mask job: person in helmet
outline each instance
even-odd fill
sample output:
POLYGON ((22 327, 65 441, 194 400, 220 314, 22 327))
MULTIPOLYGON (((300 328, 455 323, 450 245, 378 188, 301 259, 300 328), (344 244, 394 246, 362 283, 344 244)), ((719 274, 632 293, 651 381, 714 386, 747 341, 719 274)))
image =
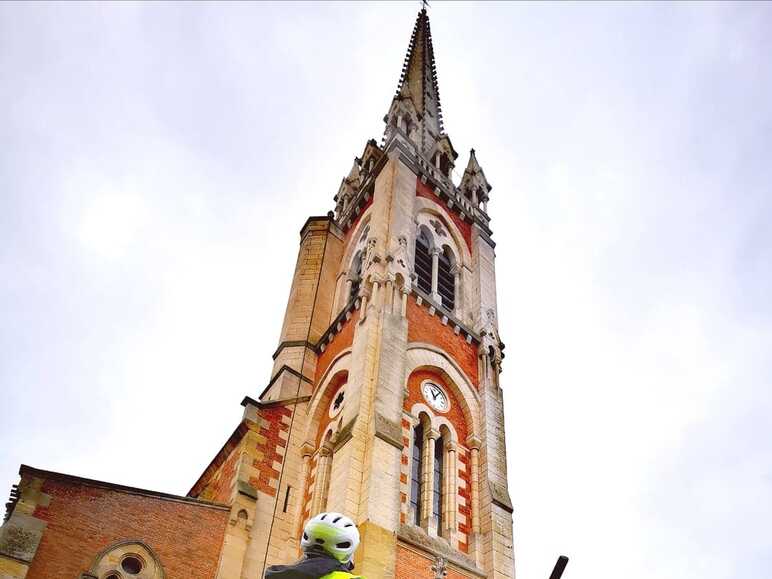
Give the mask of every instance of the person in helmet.
POLYGON ((350 573, 354 566, 352 559, 360 541, 359 531, 351 519, 339 513, 328 512, 318 514, 306 523, 301 540, 302 558, 294 564, 269 566, 264 575, 265 579, 364 579, 350 573))

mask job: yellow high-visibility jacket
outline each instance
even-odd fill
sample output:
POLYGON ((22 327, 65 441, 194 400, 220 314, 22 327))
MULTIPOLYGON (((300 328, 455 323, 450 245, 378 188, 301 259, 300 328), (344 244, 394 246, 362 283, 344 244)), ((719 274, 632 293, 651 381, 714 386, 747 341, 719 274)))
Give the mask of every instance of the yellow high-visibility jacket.
POLYGON ((333 571, 333 572, 326 574, 319 579, 364 579, 362 576, 354 575, 344 571, 333 571))

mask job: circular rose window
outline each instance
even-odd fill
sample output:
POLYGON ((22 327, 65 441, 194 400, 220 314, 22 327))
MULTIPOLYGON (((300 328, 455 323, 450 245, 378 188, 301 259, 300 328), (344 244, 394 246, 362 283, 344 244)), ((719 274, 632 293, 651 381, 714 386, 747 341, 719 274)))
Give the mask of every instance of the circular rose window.
POLYGON ((338 389, 338 390, 332 398, 329 409, 329 417, 334 418, 342 410, 345 400, 346 393, 345 392, 345 384, 338 389))
POLYGON ((135 575, 139 574, 142 570, 143 566, 142 561, 138 557, 133 555, 129 555, 121 561, 121 567, 125 572, 130 574, 135 575))

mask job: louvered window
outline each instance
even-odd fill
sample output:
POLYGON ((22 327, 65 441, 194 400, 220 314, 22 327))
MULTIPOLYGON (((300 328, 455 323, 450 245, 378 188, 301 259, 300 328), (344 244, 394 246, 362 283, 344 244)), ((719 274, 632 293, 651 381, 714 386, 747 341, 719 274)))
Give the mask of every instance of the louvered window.
POLYGON ((415 271, 417 276, 418 286, 420 290, 427 294, 431 294, 432 290, 432 258, 429 251, 429 244, 424 235, 420 234, 416 239, 415 254, 415 271))
POLYGON ((455 304, 455 281, 454 276, 451 272, 452 263, 448 256, 444 252, 439 255, 438 266, 438 293, 440 294, 443 307, 449 311, 453 311, 455 304))

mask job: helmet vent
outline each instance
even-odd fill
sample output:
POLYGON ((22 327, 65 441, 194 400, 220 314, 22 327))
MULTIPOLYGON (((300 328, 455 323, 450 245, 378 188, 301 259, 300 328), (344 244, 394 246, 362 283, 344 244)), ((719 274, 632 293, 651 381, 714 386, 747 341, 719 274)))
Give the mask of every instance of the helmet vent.
POLYGON ((349 523, 343 526, 345 527, 343 528, 350 527, 354 526, 353 523, 349 523))
POLYGON ((341 542, 336 544, 336 547, 340 549, 346 549, 350 547, 351 546, 351 542, 347 541, 343 542, 341 542))
POLYGON ((322 545, 324 544, 324 539, 318 538, 317 537, 316 542, 317 544, 322 545))
POLYGON ((331 522, 336 523, 342 518, 342 517, 343 516, 339 516, 337 517, 331 522))
POLYGON ((327 515, 327 513, 323 513, 320 519, 321 520, 325 520, 325 518, 327 515))
POLYGON ((306 532, 303 533, 303 538, 304 540, 308 540, 309 538, 306 532))

